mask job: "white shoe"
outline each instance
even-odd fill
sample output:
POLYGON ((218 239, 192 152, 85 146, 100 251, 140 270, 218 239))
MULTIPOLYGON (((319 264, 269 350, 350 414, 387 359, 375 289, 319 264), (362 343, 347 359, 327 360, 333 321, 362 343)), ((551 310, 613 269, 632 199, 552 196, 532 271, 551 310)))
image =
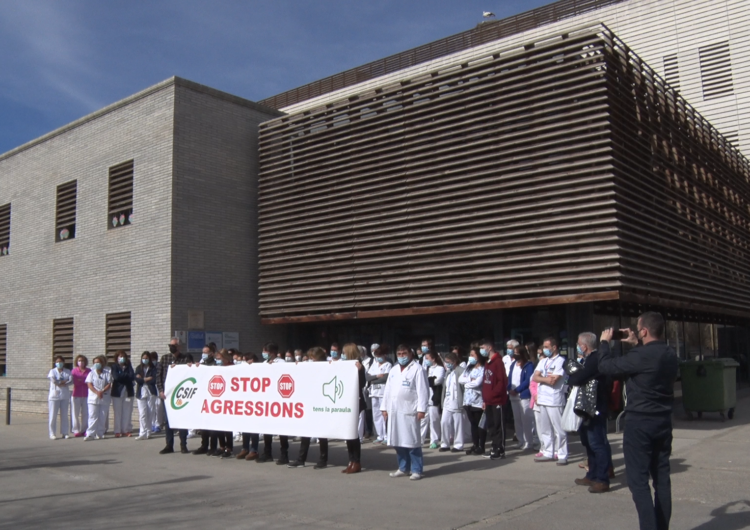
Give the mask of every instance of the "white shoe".
POLYGON ((393 478, 397 478, 408 475, 406 474, 408 473, 401 471, 400 469, 398 470, 390 473, 389 476, 393 478))
POLYGON ((90 436, 86 435, 88 436, 85 436, 83 440, 86 441, 90 441, 94 440, 94 437, 90 436))
POLYGON ((50 435, 50 440, 57 440, 57 437, 54 435, 50 435))
POLYGON ((66 434, 61 437, 64 439, 69 439, 70 437, 70 435, 66 434))
POLYGON ((104 438, 103 434, 102 436, 96 435, 96 440, 100 440, 104 439, 104 438))
POLYGON ((414 473, 410 476, 410 480, 420 480, 422 477, 422 475, 418 473, 414 473))
POLYGON ((139 435, 139 436, 134 439, 136 440, 147 440, 149 438, 147 434, 142 434, 144 435, 139 435))

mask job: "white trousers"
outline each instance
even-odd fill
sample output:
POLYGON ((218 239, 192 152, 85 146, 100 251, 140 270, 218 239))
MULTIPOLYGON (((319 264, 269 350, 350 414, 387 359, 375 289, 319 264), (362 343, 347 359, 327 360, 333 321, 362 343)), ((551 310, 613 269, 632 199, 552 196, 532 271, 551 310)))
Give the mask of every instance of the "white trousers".
POLYGON ((385 440, 386 438, 386 423, 383 417, 382 412, 380 408, 382 401, 382 397, 373 396, 372 401, 373 421, 376 434, 378 439, 385 440))
POLYGON ((81 433, 85 433, 88 425, 88 414, 87 397, 71 397, 72 432, 76 434, 81 433))
POLYGON ((87 432, 87 436, 96 436, 103 437, 105 432, 105 425, 106 411, 109 407, 104 404, 104 398, 101 399, 102 403, 96 404, 88 403, 88 414, 89 418, 87 432))
POLYGON ((112 397, 112 406, 114 413, 114 430, 115 434, 124 434, 132 432, 132 424, 133 398, 130 398, 125 395, 118 397, 112 397))
POLYGON ((69 402, 66 398, 59 400, 48 400, 49 408, 49 432, 50 436, 56 435, 57 416, 60 415, 61 431, 62 435, 69 435, 69 402))
POLYGON ((431 444, 439 444, 441 439, 441 422, 440 411, 438 406, 429 405, 427 417, 429 421, 429 425, 430 439, 431 444))
POLYGON ((359 439, 362 440, 364 439, 365 430, 366 422, 366 410, 362 410, 359 415, 358 424, 358 431, 359 439))
POLYGON ((530 399, 511 399, 510 401, 513 413, 515 431, 518 443, 522 445, 527 444, 531 446, 533 442, 534 411, 529 408, 530 399))
POLYGON ((153 423, 153 416, 155 396, 150 395, 144 390, 141 395, 147 397, 137 400, 139 415, 139 419, 140 429, 139 436, 150 436, 153 423))
POLYGON ((456 449, 463 449, 464 443, 464 424, 467 419, 464 410, 452 411, 444 410, 441 421, 442 441, 442 447, 447 448, 451 446, 451 441, 456 449))
POLYGON ((157 394, 153 403, 153 410, 152 415, 153 427, 160 427, 166 423, 165 418, 165 410, 163 402, 157 394))
POLYGON ((423 445, 428 441, 429 435, 429 413, 425 414, 425 418, 420 421, 420 427, 421 441, 423 445))
POLYGON ((539 434, 542 445, 541 451, 545 457, 551 458, 556 453, 559 460, 567 460, 568 455, 567 442, 567 434, 562 428, 561 421, 562 417, 563 407, 549 406, 536 404, 539 410, 537 418, 537 425, 539 429, 539 434))
POLYGON ((101 405, 103 409, 103 416, 101 420, 103 431, 101 432, 105 433, 108 432, 109 426, 110 406, 112 402, 111 394, 105 394, 101 400, 101 405))

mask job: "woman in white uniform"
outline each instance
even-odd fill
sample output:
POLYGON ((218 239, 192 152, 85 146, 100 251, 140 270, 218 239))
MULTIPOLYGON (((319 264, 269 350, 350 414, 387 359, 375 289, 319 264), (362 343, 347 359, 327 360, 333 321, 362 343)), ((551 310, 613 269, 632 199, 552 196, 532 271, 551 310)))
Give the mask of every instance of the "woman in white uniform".
POLYGON ((484 408, 484 403, 482 395, 482 389, 484 382, 484 366, 486 361, 485 357, 481 355, 478 348, 472 348, 469 355, 467 367, 463 373, 459 378, 459 382, 464 388, 464 406, 470 423, 471 429, 472 447, 466 451, 466 455, 484 455, 485 451, 486 430, 480 426, 480 422, 484 408))
POLYGON ((429 395, 429 388, 426 373, 414 359, 413 353, 404 344, 397 347, 397 357, 398 365, 389 373, 380 409, 387 423, 388 435, 388 445, 396 448, 399 469, 389 475, 395 478, 405 476, 411 472, 411 480, 418 480, 422 478, 423 470, 423 460, 421 443, 420 422, 426 417, 429 395))
POLYGON ((377 347, 373 353, 374 359, 370 366, 366 375, 366 379, 369 384, 369 393, 372 400, 373 421, 376 434, 376 438, 373 443, 377 445, 381 445, 386 444, 386 423, 380 409, 388 375, 392 368, 392 364, 384 356, 380 347, 377 347))
POLYGON ((48 398, 49 410, 49 436, 51 440, 57 440, 56 429, 57 416, 60 415, 61 432, 62 438, 69 439, 69 408, 71 397, 69 386, 72 382, 71 372, 64 367, 64 358, 58 355, 55 359, 55 367, 51 369, 47 376, 50 383, 50 389, 48 398))
POLYGON ((441 417, 440 413, 443 388, 446 373, 443 361, 437 353, 431 351, 425 355, 424 364, 427 368, 428 382, 430 389, 428 416, 430 439, 430 449, 438 449, 441 439, 441 417))
POLYGON ((463 387, 458 381, 464 370, 459 364, 459 357, 454 352, 446 355, 445 364, 446 375, 441 397, 442 407, 441 432, 441 442, 440 452, 459 452, 463 450, 464 441, 464 424, 468 423, 463 406, 463 387))
POLYGON ((513 412, 514 425, 518 444, 517 449, 526 450, 532 447, 533 441, 532 427, 534 423, 534 413, 530 406, 531 393, 529 387, 534 371, 534 367, 528 357, 528 352, 524 346, 516 345, 513 350, 513 361, 510 366, 508 376, 510 401, 513 412))
POLYGON ((139 435, 135 440, 144 440, 150 438, 152 433, 153 418, 154 402, 158 393, 156 386, 156 368, 152 363, 150 352, 144 351, 142 354, 140 364, 135 368, 136 393, 139 415, 139 420, 140 428, 139 435))
POLYGON ((88 402, 89 424, 84 442, 94 439, 103 439, 106 428, 105 420, 110 399, 109 399, 112 382, 111 370, 105 368, 106 357, 102 356, 98 356, 94 359, 93 368, 86 378, 86 382, 89 389, 88 402))

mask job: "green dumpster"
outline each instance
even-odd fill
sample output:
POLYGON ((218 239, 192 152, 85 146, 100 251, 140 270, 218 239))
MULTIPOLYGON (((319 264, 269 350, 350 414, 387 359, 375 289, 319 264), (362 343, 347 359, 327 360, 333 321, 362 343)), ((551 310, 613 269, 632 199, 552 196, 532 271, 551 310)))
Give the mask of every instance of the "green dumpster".
POLYGON ((726 358, 718 358, 699 361, 687 361, 680 364, 684 410, 690 420, 694 411, 700 419, 703 412, 719 412, 723 422, 726 414, 729 419, 733 418, 736 401, 736 370, 739 365, 735 360, 726 358))

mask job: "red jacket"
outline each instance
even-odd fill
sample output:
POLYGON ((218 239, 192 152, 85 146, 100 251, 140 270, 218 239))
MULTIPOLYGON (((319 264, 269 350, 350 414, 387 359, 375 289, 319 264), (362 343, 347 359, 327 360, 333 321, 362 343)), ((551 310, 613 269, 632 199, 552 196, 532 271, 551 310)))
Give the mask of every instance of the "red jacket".
POLYGON ((495 354, 493 358, 485 364, 484 371, 484 383, 482 389, 482 396, 486 405, 490 406, 505 405, 508 401, 508 395, 507 391, 508 383, 504 364, 501 355, 495 354))

